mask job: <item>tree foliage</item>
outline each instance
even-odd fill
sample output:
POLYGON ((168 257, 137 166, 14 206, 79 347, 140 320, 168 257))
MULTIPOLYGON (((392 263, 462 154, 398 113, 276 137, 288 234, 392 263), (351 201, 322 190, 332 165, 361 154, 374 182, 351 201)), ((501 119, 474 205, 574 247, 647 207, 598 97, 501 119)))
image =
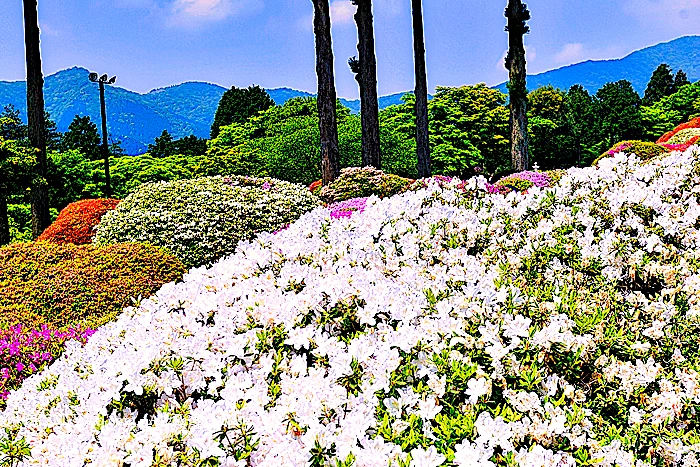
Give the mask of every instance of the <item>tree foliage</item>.
POLYGON ((222 126, 229 125, 235 123, 242 123, 252 116, 275 105, 274 101, 264 89, 256 85, 245 88, 239 88, 235 86, 225 92, 222 97, 217 108, 211 130, 211 138, 217 137, 222 126))
POLYGON ((640 97, 627 79, 615 82, 606 84, 596 92, 596 96, 599 102, 598 114, 602 135, 609 147, 622 140, 637 140, 643 135, 643 129, 640 109, 641 103, 640 97))
POLYGON ((100 137, 97 126, 88 116, 75 115, 67 130, 63 135, 60 147, 64 150, 78 150, 90 160, 98 160, 103 158, 100 149, 100 137))
POLYGON ((662 62, 653 73, 647 86, 642 101, 643 105, 652 105, 663 98, 673 94, 674 90, 674 77, 670 67, 666 64, 662 62))

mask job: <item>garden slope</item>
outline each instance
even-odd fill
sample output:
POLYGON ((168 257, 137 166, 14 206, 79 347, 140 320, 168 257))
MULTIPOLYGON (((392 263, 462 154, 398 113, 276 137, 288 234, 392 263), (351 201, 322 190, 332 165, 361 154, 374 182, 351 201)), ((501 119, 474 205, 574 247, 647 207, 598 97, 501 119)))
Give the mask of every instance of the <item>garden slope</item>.
POLYGON ((317 208, 277 235, 263 234, 254 243, 241 243, 233 256, 186 275, 182 283, 165 285, 158 294, 100 329, 85 346, 69 345, 64 356, 9 397, 0 427, 12 428, 31 445, 33 458, 20 465, 182 465, 263 466, 506 466, 541 466, 606 465, 694 465, 700 442, 694 409, 700 401, 698 232, 700 171, 697 154, 690 150, 642 165, 623 154, 601 160, 598 168, 573 169, 552 189, 531 188, 527 194, 487 194, 483 178, 404 194, 380 201, 371 197, 364 212, 331 222, 327 208, 317 208))

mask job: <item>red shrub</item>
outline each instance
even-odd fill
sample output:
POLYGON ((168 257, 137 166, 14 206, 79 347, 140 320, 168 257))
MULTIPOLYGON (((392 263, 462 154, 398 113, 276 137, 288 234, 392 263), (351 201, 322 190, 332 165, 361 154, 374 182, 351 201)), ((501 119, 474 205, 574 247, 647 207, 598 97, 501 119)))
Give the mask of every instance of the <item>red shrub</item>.
POLYGON ((62 210, 57 218, 41 235, 37 240, 60 244, 90 244, 95 234, 95 228, 99 223, 103 215, 107 212, 114 209, 120 201, 115 199, 89 199, 75 202, 70 204, 62 210))
POLYGON ((674 135, 683 130, 691 128, 700 128, 700 117, 698 117, 693 119, 688 122, 681 124, 673 130, 664 134, 657 142, 657 144, 665 143, 671 139, 674 135))
POLYGON ((314 182, 309 186, 309 189, 312 193, 317 194, 319 193, 321 188, 322 188, 322 180, 318 180, 314 182))

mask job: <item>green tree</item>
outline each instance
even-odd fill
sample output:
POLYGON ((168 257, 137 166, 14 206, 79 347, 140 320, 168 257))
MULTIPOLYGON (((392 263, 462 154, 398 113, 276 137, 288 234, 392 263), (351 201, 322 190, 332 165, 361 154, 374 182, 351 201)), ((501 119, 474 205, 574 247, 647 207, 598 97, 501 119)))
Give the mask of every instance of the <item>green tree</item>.
POLYGON ((598 119, 597 101, 582 85, 573 85, 569 90, 566 97, 567 122, 571 133, 573 137, 573 148, 575 153, 577 165, 582 166, 586 166, 593 162, 600 154, 602 151, 599 144, 600 138, 600 127, 598 119))
POLYGON ((607 147, 611 147, 615 143, 626 140, 637 140, 643 135, 643 128, 640 108, 641 99, 628 80, 621 80, 616 82, 606 84, 597 91, 596 96, 598 100, 598 116, 600 123, 602 137, 607 147))
POLYGON ((548 85, 539 88, 530 93, 528 97, 528 126, 531 160, 543 169, 566 168, 574 165, 578 162, 574 156, 572 132, 569 124, 566 92, 548 85))
MULTIPOLYGON (((20 193, 30 186, 37 161, 34 152, 16 140, 6 140, 0 136, 0 246, 10 243, 10 226, 8 212, 8 203, 11 196, 20 193)), ((0 119, 0 128, 4 129, 5 124, 12 125, 12 120, 4 117, 0 119)))
POLYGON ((666 63, 661 63, 653 73, 648 83, 642 100, 642 104, 647 106, 651 105, 665 97, 674 93, 674 77, 670 68, 666 63))
POLYGON ((75 115, 67 130, 63 135, 61 149, 64 150, 78 150, 90 160, 99 160, 103 158, 100 149, 100 137, 96 123, 92 122, 89 116, 85 116, 75 115))
POLYGON ((431 137, 431 157, 434 167, 434 173, 441 173, 439 167, 442 163, 444 168, 449 159, 462 160, 455 167, 462 167, 457 171, 450 174, 466 177, 474 174, 474 170, 482 168, 488 174, 496 175, 507 171, 511 168, 510 156, 508 108, 505 106, 506 96, 498 90, 490 89, 484 83, 456 88, 439 87, 429 105, 431 137))
POLYGON ((691 84, 686 74, 683 70, 679 69, 676 73, 674 78, 673 87, 673 92, 678 92, 682 87, 686 85, 691 84))
POLYGON ((2 123, 0 126, 0 137, 6 140, 23 141, 27 138, 27 127, 23 123, 20 116, 20 111, 10 103, 4 107, 2 114, 0 114, 0 119, 2 119, 2 123))
POLYGON ((207 151, 207 140, 203 138, 199 138, 193 134, 185 137, 178 139, 173 142, 175 149, 175 153, 191 157, 204 155, 207 151))
POLYGON ((48 155, 48 163, 47 181, 52 207, 60 210, 75 201, 92 197, 102 197, 102 184, 95 183, 104 179, 104 172, 102 160, 96 160, 92 161, 78 149, 67 149, 62 151, 51 151, 48 155))
POLYGON ((641 108, 641 115, 646 139, 655 140, 678 125, 700 115, 700 81, 692 84, 683 86, 675 93, 662 99, 651 106, 645 106, 641 108))
POLYGON ((157 158, 167 157, 175 154, 177 151, 173 138, 167 130, 163 130, 163 131, 159 137, 156 137, 154 143, 148 145, 148 152, 152 157, 157 158))
POLYGON ((274 101, 264 89, 255 85, 247 88, 239 88, 234 86, 223 94, 216 111, 214 121, 211 128, 211 139, 217 137, 222 126, 229 125, 233 123, 242 123, 252 116, 275 105, 274 101))

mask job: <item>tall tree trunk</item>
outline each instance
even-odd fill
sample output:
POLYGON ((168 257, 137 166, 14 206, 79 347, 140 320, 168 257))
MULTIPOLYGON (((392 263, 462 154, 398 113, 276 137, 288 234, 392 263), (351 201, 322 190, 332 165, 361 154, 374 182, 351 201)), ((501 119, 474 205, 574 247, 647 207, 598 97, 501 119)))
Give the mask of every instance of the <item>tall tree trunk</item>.
POLYGON ((316 66, 318 85, 317 102, 318 106, 323 185, 327 186, 339 176, 339 150, 336 107, 336 101, 337 97, 334 79, 334 60, 332 46, 329 0, 312 0, 314 5, 314 30, 316 42, 316 66))
POLYGON ((509 87, 511 137, 511 156, 513 169, 519 172, 527 169, 529 164, 527 105, 526 70, 526 62, 523 36, 529 32, 529 27, 525 24, 530 18, 530 14, 525 4, 520 0, 509 0, 505 13, 507 20, 506 30, 509 34, 509 49, 506 61, 506 67, 509 71, 510 80, 509 87))
POLYGON ((8 245, 10 241, 9 222, 7 199, 4 193, 0 193, 0 246, 8 245))
POLYGON ((429 177, 431 173, 430 164, 429 132, 428 123, 428 96, 425 51, 424 30, 422 8, 422 0, 412 0, 414 44, 415 77, 416 81, 415 89, 416 107, 416 144, 418 167, 418 174, 420 178, 429 177))
POLYGON ((358 28, 358 47, 360 73, 359 77, 361 82, 360 89, 362 133, 362 152, 363 166, 372 166, 376 168, 381 168, 381 157, 379 128, 376 61, 372 7, 372 0, 352 0, 358 8, 354 17, 358 28))
POLYGON ((24 11, 27 84, 27 99, 28 133, 31 146, 37 150, 37 166, 32 180, 31 191, 32 221, 32 229, 33 237, 37 238, 50 223, 48 196, 48 191, 45 178, 47 169, 44 112, 43 79, 41 66, 40 43, 40 34, 38 20, 37 0, 23 0, 24 11))

